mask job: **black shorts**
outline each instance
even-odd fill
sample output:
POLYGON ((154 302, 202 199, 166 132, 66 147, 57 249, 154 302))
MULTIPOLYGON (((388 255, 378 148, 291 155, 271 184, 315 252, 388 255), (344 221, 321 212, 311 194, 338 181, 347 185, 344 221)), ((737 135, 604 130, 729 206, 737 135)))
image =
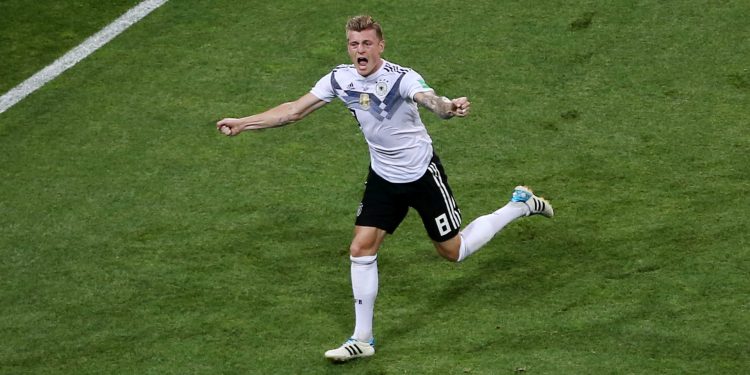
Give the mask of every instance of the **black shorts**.
POLYGON ((446 241, 458 234, 461 222, 461 215, 449 186, 446 175, 438 157, 434 155, 424 175, 416 181, 407 183, 394 183, 387 181, 375 173, 371 168, 366 182, 364 195, 357 214, 355 224, 359 226, 368 226, 382 229, 391 235, 395 231, 407 214, 409 207, 413 207, 420 215, 424 226, 430 238, 435 241, 440 242, 446 241))

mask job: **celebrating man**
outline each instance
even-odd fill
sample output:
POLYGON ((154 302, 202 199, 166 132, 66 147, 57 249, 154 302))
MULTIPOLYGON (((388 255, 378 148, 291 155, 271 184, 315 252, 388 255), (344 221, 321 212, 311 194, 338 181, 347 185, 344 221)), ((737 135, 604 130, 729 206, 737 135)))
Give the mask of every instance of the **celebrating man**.
POLYGON ((516 187, 509 202, 499 209, 476 219, 461 232, 461 216, 440 160, 434 152, 431 140, 418 112, 418 105, 425 107, 441 118, 464 117, 469 114, 470 102, 466 97, 450 99, 437 95, 417 72, 385 60, 381 57, 385 43, 380 25, 369 16, 357 16, 348 20, 346 27, 347 42, 351 64, 338 66, 319 80, 312 90, 295 101, 285 103, 261 113, 242 118, 224 118, 216 124, 218 130, 229 136, 234 136, 244 131, 282 126, 299 120, 336 98, 343 102, 357 121, 368 144, 370 155, 370 168, 365 190, 357 214, 350 250, 352 287, 355 301, 355 327, 352 336, 342 345, 325 353, 326 358, 341 361, 373 355, 375 350, 372 328, 374 305, 378 289, 377 253, 386 235, 394 232, 412 206, 418 213, 439 255, 452 261, 462 261, 478 250, 506 225, 518 218, 535 214, 552 217, 554 211, 548 202, 523 186, 516 187))

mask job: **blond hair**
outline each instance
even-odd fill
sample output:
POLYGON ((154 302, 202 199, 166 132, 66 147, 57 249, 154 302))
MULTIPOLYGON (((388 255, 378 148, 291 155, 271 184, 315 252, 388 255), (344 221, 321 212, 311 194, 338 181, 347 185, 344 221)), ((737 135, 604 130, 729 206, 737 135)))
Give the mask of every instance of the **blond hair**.
POLYGON ((383 36, 381 27, 379 23, 374 20, 371 16, 367 15, 360 15, 349 18, 346 27, 347 35, 349 31, 353 31, 360 32, 365 30, 372 29, 376 31, 377 37, 381 40, 383 40, 383 36))

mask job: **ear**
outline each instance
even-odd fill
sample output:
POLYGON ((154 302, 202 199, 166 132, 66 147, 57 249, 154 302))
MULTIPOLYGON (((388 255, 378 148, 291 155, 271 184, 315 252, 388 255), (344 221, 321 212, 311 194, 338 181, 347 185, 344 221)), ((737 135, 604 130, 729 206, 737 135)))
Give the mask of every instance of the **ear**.
POLYGON ((385 40, 380 40, 379 43, 380 52, 382 53, 384 52, 385 44, 385 40))

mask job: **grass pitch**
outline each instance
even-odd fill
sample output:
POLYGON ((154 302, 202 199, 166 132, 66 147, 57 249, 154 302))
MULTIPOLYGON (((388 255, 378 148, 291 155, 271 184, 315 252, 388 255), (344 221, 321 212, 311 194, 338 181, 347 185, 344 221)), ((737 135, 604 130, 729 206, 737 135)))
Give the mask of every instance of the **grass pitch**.
MULTIPOLYGON (((336 1, 273 3, 186 0, 169 2, 72 69, 0 115, 0 373, 6 374, 427 373, 636 374, 749 373, 750 306, 748 226, 750 82, 750 5, 745 1, 535 2, 362 2, 346 8, 336 1), (343 105, 331 104, 297 125, 227 139, 212 128, 220 117, 249 114, 300 96, 333 66, 346 61, 343 25, 349 15, 371 12, 385 27, 387 59, 418 70, 441 95, 470 97, 474 105, 471 117, 443 122, 425 112, 424 117, 467 221, 502 205, 515 184, 526 183, 554 203, 555 219, 528 218, 514 223, 476 255, 458 266, 439 259, 414 213, 386 243, 379 257, 381 287, 376 309, 377 356, 337 366, 324 361, 322 353, 347 337, 353 325, 347 249, 367 167, 366 145, 343 105)), ((133 1, 106 2, 0 1, 0 91, 7 91, 137 3, 133 1)))

